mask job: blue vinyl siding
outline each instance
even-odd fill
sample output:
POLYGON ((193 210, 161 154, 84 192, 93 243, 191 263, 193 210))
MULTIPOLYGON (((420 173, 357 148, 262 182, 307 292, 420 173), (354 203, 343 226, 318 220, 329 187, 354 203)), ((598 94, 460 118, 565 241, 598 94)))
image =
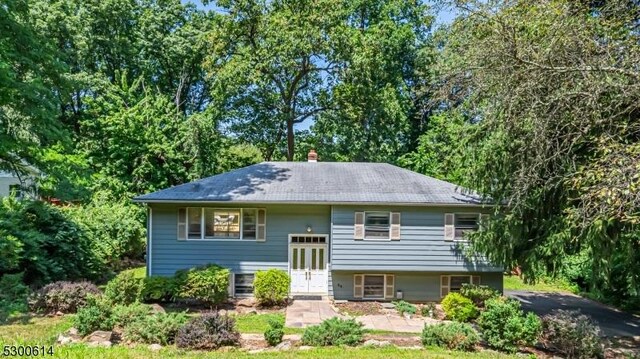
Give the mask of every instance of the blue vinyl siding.
MULTIPOLYGON (((288 235, 305 233, 307 226, 311 226, 315 234, 330 234, 330 206, 310 205, 306 206, 276 205, 253 205, 244 207, 258 207, 266 209, 266 242, 231 240, 199 240, 177 241, 177 211, 182 205, 152 205, 151 237, 147 259, 149 275, 173 275, 177 270, 212 263, 229 268, 236 273, 252 273, 258 270, 273 268, 288 270, 288 235)), ((241 206, 212 205, 211 208, 236 208, 241 206)))
MULTIPOLYGON (((336 300, 354 300, 353 293, 353 282, 354 274, 393 274, 395 278, 394 293, 400 289, 403 293, 403 298, 408 301, 420 302, 435 301, 440 301, 440 276, 453 273, 427 272, 390 272, 368 271, 353 272, 349 271, 333 271, 333 295, 336 300)), ((464 273, 464 275, 477 275, 481 277, 481 284, 489 286, 501 292, 503 289, 502 273, 494 272, 481 272, 479 273, 464 273)))
POLYGON ((404 271, 423 272, 427 271, 436 272, 501 272, 502 268, 490 265, 486 261, 478 259, 470 260, 464 255, 461 244, 444 240, 444 213, 449 212, 470 212, 468 209, 421 207, 370 207, 332 206, 332 228, 331 255, 332 271, 352 270, 356 271, 367 270, 404 271), (354 214, 358 211, 392 211, 401 213, 401 236, 399 241, 379 240, 354 240, 354 214))

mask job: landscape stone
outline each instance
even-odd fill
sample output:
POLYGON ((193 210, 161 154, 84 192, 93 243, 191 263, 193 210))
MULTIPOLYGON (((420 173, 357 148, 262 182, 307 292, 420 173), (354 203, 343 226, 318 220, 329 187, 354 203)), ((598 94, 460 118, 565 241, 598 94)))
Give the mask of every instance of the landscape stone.
POLYGON ((162 345, 154 343, 154 344, 149 345, 149 350, 153 351, 157 351, 162 349, 162 345))
POLYGON ((150 304, 151 310, 151 311, 153 314, 160 313, 166 313, 165 309, 160 305, 156 303, 152 303, 154 304, 150 304))
POLYGON ((311 346, 301 346, 297 348, 300 350, 309 350, 314 348, 311 346))
POLYGON ((379 347, 388 346, 392 344, 388 341, 381 341, 373 339, 369 339, 363 343, 364 346, 368 346, 379 347))
POLYGON ((382 308, 387 309, 395 309, 395 305, 392 303, 384 302, 382 303, 381 304, 382 308))
POLYGON ((90 334, 86 337, 84 338, 85 342, 92 343, 111 342, 113 336, 113 332, 109 331, 94 331, 94 332, 90 334))
POLYGON ((90 347, 110 347, 112 346, 112 342, 110 341, 103 341, 99 342, 89 342, 88 345, 90 347))
POLYGON ((279 350, 287 350, 291 349, 292 345, 293 344, 289 341, 283 341, 274 347, 276 348, 274 349, 279 350))
POLYGON ((255 303, 255 300, 252 298, 245 298, 240 300, 239 299, 236 303, 236 306, 239 307, 254 307, 255 303))

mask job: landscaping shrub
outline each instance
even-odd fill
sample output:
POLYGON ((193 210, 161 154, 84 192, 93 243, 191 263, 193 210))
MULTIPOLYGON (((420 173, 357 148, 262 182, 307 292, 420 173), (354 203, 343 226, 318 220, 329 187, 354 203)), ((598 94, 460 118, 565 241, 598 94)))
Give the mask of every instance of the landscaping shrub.
POLYGON ((303 345, 318 346, 345 345, 354 346, 360 343, 363 337, 363 325, 352 319, 345 320, 336 317, 323 321, 320 325, 307 327, 302 336, 302 341, 303 345))
POLYGON ((240 335, 235 326, 235 321, 232 317, 219 315, 217 312, 211 312, 191 319, 183 326, 178 331, 175 340, 176 346, 180 348, 197 349, 205 350, 212 349, 216 349, 222 346, 234 346, 239 344, 240 335))
POLYGON ((597 325, 587 316, 577 311, 557 310, 551 314, 543 317, 542 320, 543 326, 542 339, 546 346, 557 350, 563 354, 568 358, 601 358, 603 354, 600 342, 600 331, 597 325))
POLYGON ((109 301, 102 297, 89 296, 87 299, 87 304, 78 310, 75 318, 74 319, 74 325, 77 329, 79 334, 84 336, 98 330, 112 330, 114 326, 113 308, 113 304, 109 301))
POLYGON ((436 307, 435 303, 428 303, 421 307, 421 313, 423 317, 426 317, 435 316, 436 307))
POLYGON ((265 271, 257 271, 253 282, 254 288, 254 295, 259 304, 263 306, 271 306, 284 304, 288 296, 290 285, 290 277, 286 272, 276 269, 272 269, 265 271))
POLYGON ((28 308, 27 302, 27 298, 29 294, 29 288, 23 284, 23 273, 16 274, 3 274, 0 278, 0 323, 4 322, 13 314, 27 312, 28 308))
POLYGON ((124 326, 123 336, 126 340, 139 343, 153 344, 155 343, 165 345, 174 343, 177 334, 180 328, 187 322, 188 318, 185 313, 157 313, 153 315, 141 316, 124 326))
POLYGON ((441 323, 434 325, 425 325, 425 326, 422 332, 422 343, 426 346, 437 346, 447 348, 453 350, 461 350, 468 351, 473 350, 475 346, 479 343, 480 339, 478 334, 471 325, 464 323, 453 322, 449 323, 441 323))
POLYGON ((113 303, 125 305, 140 301, 142 290, 142 278, 136 278, 133 272, 129 271, 123 271, 110 281, 107 284, 105 290, 105 297, 113 303))
POLYGON ((83 229, 67 217, 63 211, 59 208, 40 201, 26 199, 18 201, 9 197, 5 197, 0 202, 0 269, 0 273, 23 272, 23 282, 28 285, 39 286, 58 280, 98 279, 104 271, 104 266, 100 257, 96 254, 94 244, 83 229))
POLYGON ((144 302, 148 302, 167 301, 171 300, 176 289, 175 281, 173 277, 151 276, 143 279, 143 283, 141 297, 144 302))
POLYGON ((478 316, 479 312, 477 308, 471 299, 465 297, 458 293, 452 292, 447 295, 442 301, 442 306, 447 318, 455 321, 466 322, 476 318, 478 316))
POLYGON ((477 285, 465 283, 462 286, 460 290, 460 294, 467 298, 471 299, 475 305, 480 307, 484 307, 486 300, 499 297, 500 293, 494 289, 487 286, 481 285, 477 285))
POLYGON ((267 342, 270 346, 275 346, 282 342, 282 339, 284 335, 284 331, 283 328, 284 324, 280 319, 270 318, 268 322, 269 326, 264 333, 264 337, 267 342))
POLYGON ((405 313, 410 314, 412 315, 416 313, 417 309, 414 305, 403 300, 399 301, 397 301, 393 302, 395 308, 398 312, 400 315, 404 315, 405 313))
POLYGON ((216 265, 208 265, 206 266, 193 268, 176 272, 175 280, 177 289, 176 296, 181 299, 190 299, 197 300, 210 305, 216 305, 221 303, 227 299, 230 270, 216 265))
POLYGON ((152 313, 151 307, 148 305, 140 303, 134 303, 130 305, 116 305, 113 309, 113 313, 112 311, 114 325, 122 328, 126 327, 132 323, 143 319, 151 315, 152 313))
POLYGON ((519 300, 501 298, 490 299, 486 301, 486 309, 479 317, 477 323, 481 329, 482 335, 491 347, 501 350, 512 352, 516 351, 519 345, 532 345, 536 343, 540 335, 542 326, 540 319, 533 313, 523 314, 519 300))
POLYGON ((80 308, 86 305, 87 297, 91 295, 97 295, 101 293, 99 289, 92 283, 87 281, 78 282, 58 281, 47 285, 38 290, 30 297, 29 302, 30 309, 35 312, 48 313, 54 313, 58 312, 67 313, 75 313, 80 308))

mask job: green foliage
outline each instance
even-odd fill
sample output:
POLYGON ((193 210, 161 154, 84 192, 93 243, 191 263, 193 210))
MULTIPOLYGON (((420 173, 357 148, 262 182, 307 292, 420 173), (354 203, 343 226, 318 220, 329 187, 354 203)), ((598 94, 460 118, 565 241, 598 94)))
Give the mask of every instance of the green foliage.
POLYGON ((74 313, 80 308, 86 305, 89 296, 99 295, 102 292, 92 283, 87 281, 79 282, 74 282, 58 281, 47 285, 35 292, 29 299, 29 306, 31 311, 42 313, 55 313, 59 312, 66 313, 74 313))
POLYGON ((115 201, 107 193, 102 192, 94 195, 92 200, 89 204, 82 206, 71 206, 66 209, 68 216, 77 224, 81 226, 94 245, 96 252, 110 268, 117 270, 123 267, 121 263, 123 259, 142 259, 145 250, 146 232, 144 224, 145 212, 140 206, 130 204, 128 200, 115 201))
POLYGON ((172 277, 152 276, 143 278, 143 286, 141 294, 142 300, 145 302, 154 302, 158 301, 162 302, 171 300, 176 290, 176 280, 172 277))
POLYGON ((83 229, 67 217, 63 211, 51 205, 38 201, 27 200, 17 201, 9 197, 4 197, 0 205, 0 237, 0 249, 6 256, 1 262, 0 272, 7 273, 15 272, 18 268, 24 272, 24 283, 37 286, 57 280, 95 279, 99 277, 104 267, 100 257, 95 253, 94 245, 83 229))
POLYGON ((231 272, 227 269, 214 264, 178 271, 175 276, 176 290, 175 296, 180 299, 186 299, 197 300, 212 306, 220 304, 227 299, 228 295, 229 275, 231 272))
POLYGON ((102 297, 88 297, 87 304, 78 310, 74 320, 74 327, 77 328, 80 335, 87 335, 97 330, 104 330, 108 331, 113 329, 115 323, 113 315, 113 304, 102 297))
POLYGON ((476 318, 478 316, 479 312, 477 308, 471 299, 465 297, 459 293, 451 292, 444 297, 442 301, 442 306, 447 318, 453 320, 461 322, 466 322, 476 318))
POLYGON ((129 305, 117 305, 113 307, 112 315, 114 326, 122 328, 126 328, 131 324, 142 320, 151 315, 152 311, 150 306, 140 303, 133 303, 129 305))
POLYGON ((531 313, 524 315, 519 301, 500 297, 501 298, 489 299, 486 303, 486 309, 481 314, 477 321, 483 337, 491 347, 509 352, 515 352, 520 345, 534 345, 537 341, 541 333, 542 328, 542 324, 540 320, 535 314, 531 313))
POLYGON ((142 279, 136 277, 132 272, 125 271, 118 274, 117 276, 107 283, 105 290, 105 298, 115 304, 121 304, 126 305, 140 301, 143 287, 143 283, 142 279))
POLYGON ((17 274, 3 274, 0 278, 0 323, 3 323, 10 315, 17 313, 24 313, 28 311, 27 298, 30 292, 28 287, 23 284, 23 276, 22 272, 17 274))
POLYGON ((480 337, 471 325, 464 323, 453 322, 449 323, 440 323, 433 325, 425 325, 421 337, 423 346, 435 346, 444 347, 453 350, 469 351, 473 350, 480 340, 480 337))
POLYGON ((235 322, 233 318, 226 315, 223 316, 216 312, 202 314, 202 316, 191 318, 187 324, 180 328, 176 336, 175 343, 178 348, 183 348, 201 350, 207 350, 216 349, 222 346, 234 346, 239 344, 240 336, 239 332, 235 329, 235 322))
POLYGON ((549 348, 557 350, 568 358, 585 359, 602 357, 603 353, 600 337, 600 329, 589 317, 577 311, 557 310, 551 314, 545 315, 542 319, 543 330, 542 333, 542 342, 549 348))
POLYGON ((394 307, 398 312, 400 315, 409 314, 415 314, 417 310, 416 306, 403 300, 399 301, 397 301, 393 302, 394 306, 394 307))
POLYGON ((284 325, 283 321, 278 318, 271 318, 268 322, 269 326, 264 333, 264 337, 267 342, 270 346, 276 346, 281 342, 284 335, 284 331, 283 329, 284 325))
POLYGON ((304 345, 317 346, 347 345, 352 346, 358 345, 362 341, 364 332, 362 324, 352 319, 345 320, 335 317, 323 321, 320 325, 307 327, 304 332, 301 340, 304 345))
POLYGON ((291 280, 289 276, 286 272, 276 269, 270 269, 266 271, 256 271, 253 283, 254 289, 254 295, 259 304, 263 306, 271 306, 284 304, 286 301, 288 296, 291 280))
POLYGON ((490 287, 482 285, 476 285, 466 283, 461 286, 460 293, 461 295, 472 300, 476 306, 480 307, 484 307, 486 300, 499 297, 500 293, 494 289, 490 287))
POLYGON ((431 313, 431 315, 435 315, 436 305, 435 303, 431 302, 430 302, 421 307, 421 313, 423 317, 429 317, 431 313))
POLYGON ((123 337, 127 340, 132 342, 152 344, 157 343, 163 345, 173 344, 178 332, 184 325, 188 319, 187 315, 183 313, 157 313, 153 315, 141 316, 124 326, 123 337))

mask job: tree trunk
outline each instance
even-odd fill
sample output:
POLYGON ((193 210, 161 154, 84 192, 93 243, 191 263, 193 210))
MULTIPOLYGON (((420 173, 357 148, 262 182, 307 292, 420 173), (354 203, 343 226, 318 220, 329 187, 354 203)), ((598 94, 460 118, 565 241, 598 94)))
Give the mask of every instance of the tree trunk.
POLYGON ((294 155, 294 123, 293 119, 288 119, 287 122, 287 161, 293 161, 294 155))

